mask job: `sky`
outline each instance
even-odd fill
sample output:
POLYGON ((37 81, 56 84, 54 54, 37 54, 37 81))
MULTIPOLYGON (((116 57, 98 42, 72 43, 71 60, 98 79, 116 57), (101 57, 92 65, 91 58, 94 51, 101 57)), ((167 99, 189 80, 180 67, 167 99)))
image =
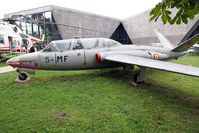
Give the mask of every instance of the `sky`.
POLYGON ((3 15, 6 14, 24 10, 35 8, 48 5, 55 5, 69 8, 84 11, 115 18, 121 19, 125 19, 129 17, 140 13, 146 10, 153 8, 156 4, 160 2, 162 0, 3 0, 0 5, 0 18, 3 18, 3 15))

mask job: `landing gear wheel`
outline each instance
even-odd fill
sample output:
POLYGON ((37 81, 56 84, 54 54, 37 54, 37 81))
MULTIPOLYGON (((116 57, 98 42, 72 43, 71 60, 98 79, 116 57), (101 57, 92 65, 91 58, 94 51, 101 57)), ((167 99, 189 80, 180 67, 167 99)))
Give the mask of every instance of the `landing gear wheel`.
POLYGON ((133 78, 134 82, 137 83, 138 73, 140 72, 136 73, 134 77, 133 78))
POLYGON ((20 73, 19 78, 21 80, 26 80, 28 76, 26 76, 28 75, 24 73, 20 73))
POLYGON ((133 78, 135 83, 144 83, 146 80, 146 69, 143 67, 142 66, 138 72, 137 72, 133 78))

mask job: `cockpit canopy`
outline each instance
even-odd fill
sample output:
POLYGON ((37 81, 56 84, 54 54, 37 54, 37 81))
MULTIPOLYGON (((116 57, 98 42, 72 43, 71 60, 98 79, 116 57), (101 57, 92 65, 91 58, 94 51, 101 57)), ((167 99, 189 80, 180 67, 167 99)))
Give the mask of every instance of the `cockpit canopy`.
POLYGON ((43 51, 43 52, 47 52, 64 51, 70 50, 85 49, 90 49, 101 48, 117 46, 122 45, 118 42, 110 39, 102 38, 87 38, 83 39, 74 39, 64 40, 54 41, 49 44, 43 51))

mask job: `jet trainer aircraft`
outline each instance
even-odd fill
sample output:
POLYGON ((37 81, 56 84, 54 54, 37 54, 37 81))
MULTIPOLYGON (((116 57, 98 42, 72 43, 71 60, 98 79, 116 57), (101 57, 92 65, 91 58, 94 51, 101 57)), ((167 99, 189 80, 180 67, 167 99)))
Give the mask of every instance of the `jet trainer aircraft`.
POLYGON ((26 80, 28 76, 24 73, 21 73, 22 70, 30 74, 34 74, 36 70, 79 70, 90 69, 107 68, 124 66, 129 65, 136 65, 140 67, 140 71, 136 74, 134 78, 135 82, 142 82, 146 80, 146 67, 158 69, 167 71, 189 75, 194 76, 199 76, 199 68, 197 67, 189 66, 167 62, 165 61, 173 60, 186 55, 189 48, 197 42, 199 41, 199 34, 180 44, 176 47, 165 37, 156 29, 155 32, 161 43, 163 47, 144 46, 130 45, 123 45, 113 40, 104 38, 96 38, 74 39, 54 41, 49 44, 44 50, 37 52, 19 56, 11 59, 6 63, 13 67, 17 67, 17 72, 19 72, 19 80, 26 80))

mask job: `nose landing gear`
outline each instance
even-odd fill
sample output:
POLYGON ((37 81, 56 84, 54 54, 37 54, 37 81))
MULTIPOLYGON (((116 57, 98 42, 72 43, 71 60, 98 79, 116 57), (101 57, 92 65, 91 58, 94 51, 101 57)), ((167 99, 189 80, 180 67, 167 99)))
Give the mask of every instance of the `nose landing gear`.
POLYGON ((23 81, 27 79, 28 78, 27 74, 23 73, 19 73, 21 74, 18 76, 19 79, 23 81))
POLYGON ((28 79, 28 77, 26 73, 21 73, 21 71, 19 70, 16 71, 19 73, 18 79, 21 81, 24 81, 28 79))

